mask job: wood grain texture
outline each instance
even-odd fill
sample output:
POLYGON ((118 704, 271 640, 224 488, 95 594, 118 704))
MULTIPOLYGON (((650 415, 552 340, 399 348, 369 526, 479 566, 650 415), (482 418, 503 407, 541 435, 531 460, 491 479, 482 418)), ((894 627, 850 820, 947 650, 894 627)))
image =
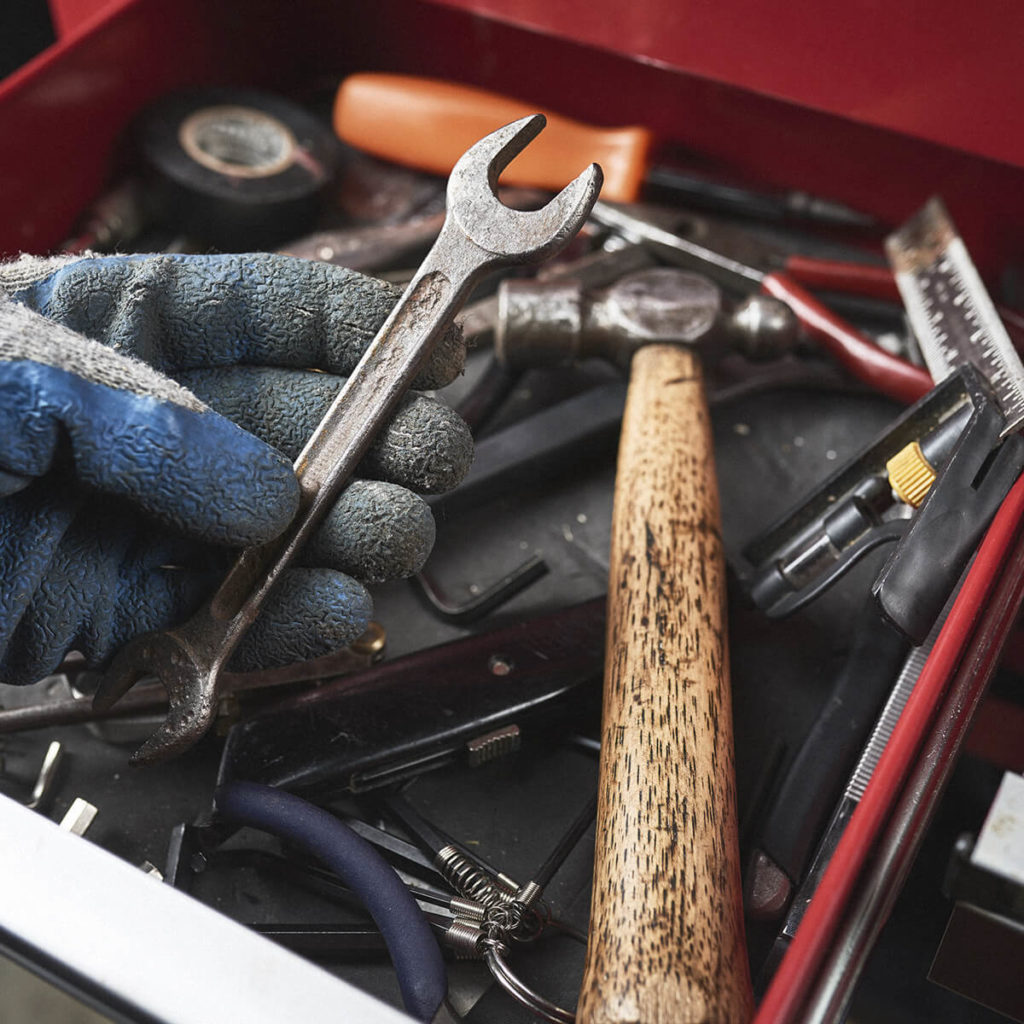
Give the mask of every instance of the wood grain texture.
POLYGON ((743 930, 725 605, 725 575, 710 425, 699 364, 692 352, 654 344, 640 350, 634 358, 620 445, 613 518, 599 800, 590 940, 577 1019, 581 1024, 727 1022, 748 1021, 753 1006, 743 930))

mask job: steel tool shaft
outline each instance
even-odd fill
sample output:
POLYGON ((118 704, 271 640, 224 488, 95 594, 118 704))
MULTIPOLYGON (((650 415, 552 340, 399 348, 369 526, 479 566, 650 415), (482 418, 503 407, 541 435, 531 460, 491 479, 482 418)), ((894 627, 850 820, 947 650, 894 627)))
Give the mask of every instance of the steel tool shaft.
POLYGON ((439 237, 396 306, 297 459, 294 467, 301 487, 300 510, 287 530, 273 542, 244 550, 213 597, 186 624, 167 631, 143 634, 130 641, 116 656, 95 697, 97 708, 110 708, 147 670, 156 674, 167 689, 170 707, 166 721, 132 757, 135 764, 156 762, 188 748, 206 732, 216 713, 219 675, 273 587, 341 491, 377 431, 394 408, 475 283, 489 270, 505 265, 540 261, 567 244, 588 216, 601 185, 601 169, 592 164, 540 211, 522 212, 507 208, 496 198, 496 181, 503 168, 543 129, 545 117, 536 114, 500 128, 470 148, 453 169, 447 189, 447 216, 439 237))

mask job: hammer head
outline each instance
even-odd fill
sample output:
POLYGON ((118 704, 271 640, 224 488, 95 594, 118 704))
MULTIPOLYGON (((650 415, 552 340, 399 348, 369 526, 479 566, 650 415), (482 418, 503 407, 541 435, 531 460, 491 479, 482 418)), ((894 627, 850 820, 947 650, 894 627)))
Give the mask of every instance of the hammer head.
POLYGON ((540 132, 546 123, 544 115, 535 114, 513 122, 493 132, 472 146, 457 162, 449 179, 447 194, 448 216, 457 223, 462 234, 486 253, 507 263, 540 262, 563 246, 579 229, 588 216, 598 196, 603 179, 600 167, 593 163, 540 210, 523 212, 509 209, 497 197, 497 181, 502 171, 540 132))
POLYGON ((495 343, 497 356, 508 369, 558 365, 592 357, 607 359, 626 371, 637 348, 653 343, 695 346, 706 342, 716 328, 721 306, 720 289, 703 276, 671 268, 650 268, 626 275, 609 288, 589 293, 578 280, 557 278, 546 282, 506 279, 499 288, 499 313, 495 343))

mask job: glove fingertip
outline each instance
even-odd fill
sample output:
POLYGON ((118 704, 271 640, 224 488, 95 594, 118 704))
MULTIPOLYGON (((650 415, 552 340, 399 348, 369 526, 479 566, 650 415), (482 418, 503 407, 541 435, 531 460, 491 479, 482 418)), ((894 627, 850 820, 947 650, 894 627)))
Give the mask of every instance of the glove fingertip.
POLYGON ((205 408, 195 410, 152 399, 122 396, 119 407, 123 415, 112 444, 79 443, 75 456, 83 480, 129 499, 167 524, 192 537, 213 543, 241 546, 263 543, 282 533, 298 509, 299 485, 287 458, 215 412, 205 408))
POLYGON ((383 430, 369 450, 362 468, 364 475, 385 478, 423 494, 444 494, 458 485, 468 473, 474 454, 473 438, 466 423, 450 407, 424 396, 412 395, 405 400, 392 420, 383 430))
POLYGON ((463 372, 466 358, 466 346, 461 325, 453 324, 440 338, 433 349, 425 367, 413 382, 412 389, 420 391, 427 391, 439 389, 451 383, 463 372))
POLYGON ((422 568, 433 546, 436 531, 432 512, 424 500, 403 487, 380 481, 355 480, 346 488, 305 550, 303 560, 307 565, 326 566, 354 576, 366 583, 378 583, 411 576, 422 568))
POLYGON ((329 569, 290 569, 274 587, 260 615, 240 645, 231 662, 232 670, 242 672, 274 667, 315 658, 347 646, 367 629, 373 614, 372 599, 365 587, 347 575, 329 569))

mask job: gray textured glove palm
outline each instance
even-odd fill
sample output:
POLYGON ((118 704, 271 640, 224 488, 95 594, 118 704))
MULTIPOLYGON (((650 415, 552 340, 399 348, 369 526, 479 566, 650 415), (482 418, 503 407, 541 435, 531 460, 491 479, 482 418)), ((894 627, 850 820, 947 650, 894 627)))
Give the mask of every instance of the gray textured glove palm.
MULTIPOLYGON (((292 461, 398 297, 397 289, 340 268, 272 255, 23 258, 0 269, 0 682, 29 683, 52 671, 69 649, 80 650, 92 666, 102 666, 131 635, 179 622, 216 586, 236 547, 271 539, 290 521, 299 499, 292 461)), ((235 657, 232 667, 243 670, 313 657, 348 643, 366 628, 373 607, 363 584, 411 574, 423 563, 435 535, 429 508, 414 492, 440 493, 459 483, 473 456, 467 428, 447 407, 421 395, 408 396, 304 554, 303 565, 285 574, 235 657)), ((416 384, 423 389, 443 386, 462 369, 463 349, 457 331, 445 336, 416 384)))

